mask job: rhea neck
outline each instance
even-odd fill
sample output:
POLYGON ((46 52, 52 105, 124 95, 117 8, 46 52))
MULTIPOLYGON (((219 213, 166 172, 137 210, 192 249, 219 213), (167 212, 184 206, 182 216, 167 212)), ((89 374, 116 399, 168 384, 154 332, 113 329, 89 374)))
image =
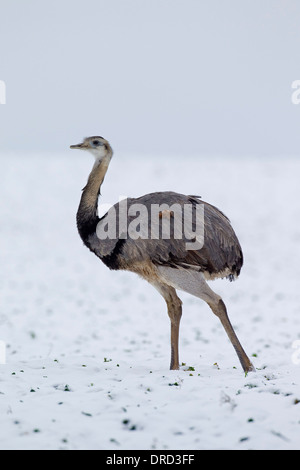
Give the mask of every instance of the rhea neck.
POLYGON ((79 233, 84 243, 89 247, 89 238, 96 232, 96 228, 99 221, 98 212, 98 200, 102 184, 108 168, 112 155, 112 149, 106 145, 105 153, 104 155, 95 151, 93 152, 95 157, 95 163, 89 176, 87 184, 83 190, 77 214, 77 225, 79 233))

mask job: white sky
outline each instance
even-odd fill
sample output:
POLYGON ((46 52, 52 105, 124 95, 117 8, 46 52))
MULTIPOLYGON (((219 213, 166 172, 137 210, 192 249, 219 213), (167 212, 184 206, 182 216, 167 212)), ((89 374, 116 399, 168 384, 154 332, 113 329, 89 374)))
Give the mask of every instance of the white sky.
POLYGON ((76 143, 86 135, 100 134, 110 140, 114 149, 125 152, 191 154, 252 154, 275 155, 298 154, 300 149, 300 107, 291 103, 292 82, 300 77, 300 0, 34 0, 0 0, 0 79, 6 82, 6 105, 0 105, 0 151, 65 151, 70 143, 76 143))

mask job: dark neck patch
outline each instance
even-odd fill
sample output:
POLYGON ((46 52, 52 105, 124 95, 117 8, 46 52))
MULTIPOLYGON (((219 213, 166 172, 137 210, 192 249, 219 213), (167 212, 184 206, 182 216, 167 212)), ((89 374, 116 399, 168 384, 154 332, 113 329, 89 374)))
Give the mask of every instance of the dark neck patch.
POLYGON ((121 253, 122 248, 126 240, 124 239, 119 239, 116 244, 113 251, 110 254, 100 258, 107 267, 112 270, 119 270, 120 268, 120 258, 119 256, 121 253))

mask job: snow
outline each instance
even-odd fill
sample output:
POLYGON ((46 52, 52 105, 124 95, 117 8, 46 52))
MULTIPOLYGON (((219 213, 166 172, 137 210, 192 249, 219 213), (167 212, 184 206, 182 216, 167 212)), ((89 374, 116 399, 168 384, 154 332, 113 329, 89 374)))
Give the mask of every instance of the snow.
POLYGON ((220 323, 205 303, 184 293, 179 293, 184 303, 180 340, 180 371, 170 371, 169 322, 164 301, 151 286, 131 273, 110 271, 84 247, 76 231, 75 216, 80 194, 92 165, 92 159, 79 152, 67 151, 61 155, 2 155, 1 201, 0 304, 0 340, 5 349, 0 366, 0 449, 105 449, 109 450, 142 449, 300 449, 300 301, 299 278, 300 207, 299 190, 300 160, 292 157, 274 159, 215 157, 187 157, 183 159, 166 157, 115 155, 102 189, 104 203, 115 203, 120 195, 137 196, 157 190, 168 190, 201 195, 203 199, 217 206, 229 216, 243 247, 246 262, 239 279, 232 283, 220 279, 209 285, 224 298, 231 320, 242 344, 258 369, 245 377, 235 353, 220 323))

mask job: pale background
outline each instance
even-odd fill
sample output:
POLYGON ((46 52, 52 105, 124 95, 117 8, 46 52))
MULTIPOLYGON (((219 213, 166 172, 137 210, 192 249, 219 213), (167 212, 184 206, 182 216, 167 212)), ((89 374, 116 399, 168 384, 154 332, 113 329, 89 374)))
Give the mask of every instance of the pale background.
POLYGON ((250 155, 275 155, 298 154, 300 141, 300 106, 291 104, 292 82, 300 77, 299 62, 300 46, 300 2, 296 0, 143 0, 25 0, 1 0, 0 55, 0 79, 5 81, 7 88, 7 104, 0 107, 0 150, 24 152, 61 151, 85 135, 100 134, 109 139, 115 150, 138 153, 250 155))
POLYGON ((159 0, 54 1, 0 0, 0 77, 7 85, 7 103, 0 106, 0 345, 5 345, 6 362, 0 357, 0 449, 108 449, 112 451, 127 449, 261 449, 300 450, 300 262, 299 134, 300 106, 292 103, 292 83, 300 78, 300 1, 235 0, 159 0), (184 302, 180 336, 180 371, 169 371, 170 347, 170 326, 165 303, 153 287, 129 272, 111 271, 84 247, 76 229, 76 210, 93 161, 92 155, 68 149, 84 136, 99 133, 110 140, 115 152, 101 191, 100 203, 116 203, 120 195, 137 196, 154 191, 168 190, 197 195, 221 209, 229 217, 241 243, 245 262, 238 281, 216 280, 209 286, 224 298, 232 324, 257 370, 246 377, 221 324, 205 303, 185 293, 178 293, 184 302))

